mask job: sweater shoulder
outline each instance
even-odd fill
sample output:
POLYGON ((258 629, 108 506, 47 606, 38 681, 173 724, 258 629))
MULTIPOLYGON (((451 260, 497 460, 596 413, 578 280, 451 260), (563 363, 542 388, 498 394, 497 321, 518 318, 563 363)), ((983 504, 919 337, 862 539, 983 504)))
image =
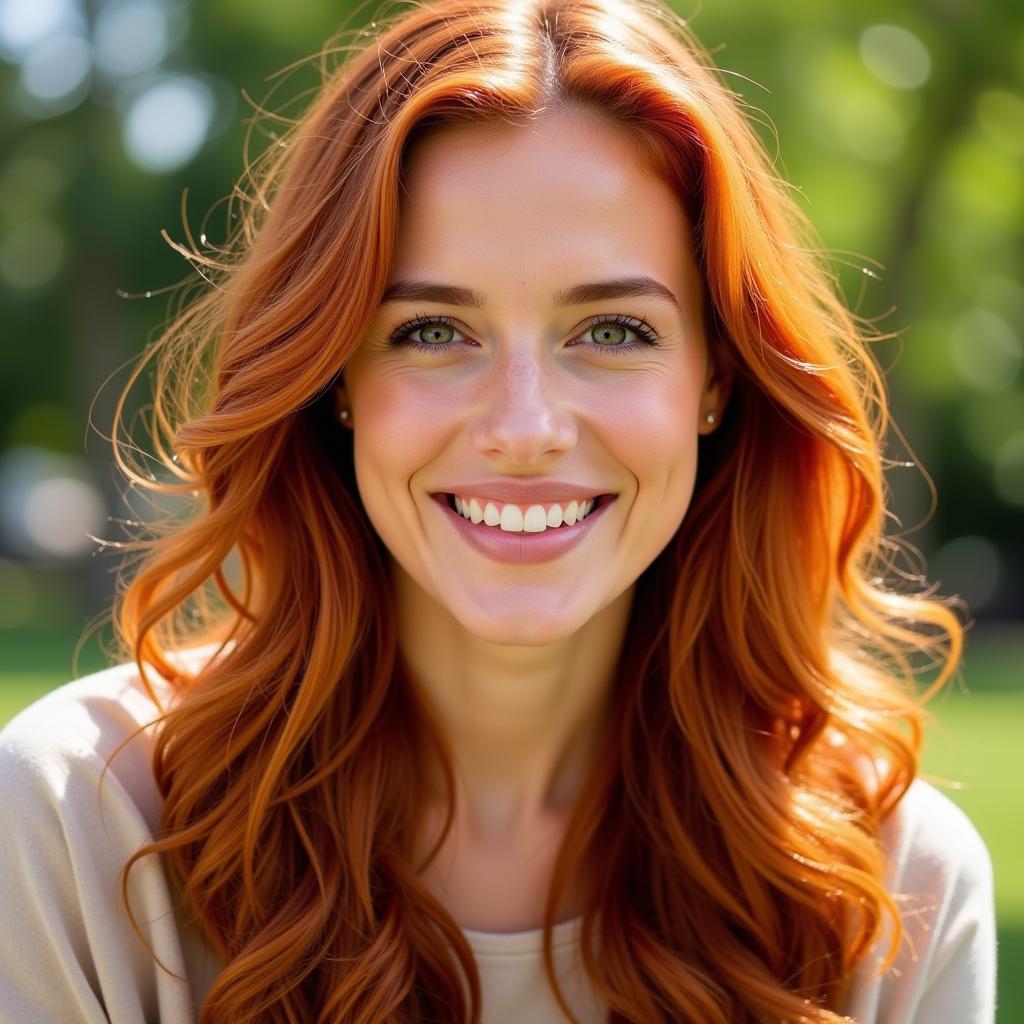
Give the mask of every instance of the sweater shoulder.
POLYGON ((912 783, 904 797, 883 824, 882 835, 890 860, 891 887, 900 892, 906 887, 931 887, 948 896, 955 885, 959 885, 962 895, 982 884, 992 885, 992 861, 987 845, 974 823, 962 808, 934 785, 919 777, 912 783))
MULTIPOLYGON (((60 685, 19 711, 0 730, 0 792, 8 794, 3 803, 8 813, 30 811, 44 795, 50 803, 60 802, 72 781, 98 780, 106 765, 114 780, 112 785, 135 803, 152 825, 155 821, 157 802, 151 767, 155 726, 175 695, 171 685, 154 671, 146 671, 159 705, 150 695, 135 662, 117 664, 60 685)), ((189 668, 200 666, 210 655, 210 647, 183 652, 174 657, 189 668)))

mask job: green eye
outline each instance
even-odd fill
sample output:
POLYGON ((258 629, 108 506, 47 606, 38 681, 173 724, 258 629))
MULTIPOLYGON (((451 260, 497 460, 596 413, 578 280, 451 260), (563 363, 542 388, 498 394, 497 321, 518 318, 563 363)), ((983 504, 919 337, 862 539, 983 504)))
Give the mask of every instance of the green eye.
POLYGON ((592 318, 584 334, 590 333, 594 340, 592 346, 610 354, 634 353, 645 348, 657 347, 660 343, 658 334, 647 322, 622 315, 592 318), (627 341, 630 333, 640 339, 639 341, 627 341))
POLYGON ((450 326, 441 322, 432 322, 430 326, 418 328, 414 333, 418 333, 422 339, 426 339, 425 344, 429 347, 444 347, 451 342, 455 330, 450 326))
POLYGON ((604 342, 609 341, 609 347, 620 347, 626 336, 626 331, 621 325, 609 323, 603 323, 597 328, 592 329, 595 342, 599 343, 599 347, 605 347, 604 342))

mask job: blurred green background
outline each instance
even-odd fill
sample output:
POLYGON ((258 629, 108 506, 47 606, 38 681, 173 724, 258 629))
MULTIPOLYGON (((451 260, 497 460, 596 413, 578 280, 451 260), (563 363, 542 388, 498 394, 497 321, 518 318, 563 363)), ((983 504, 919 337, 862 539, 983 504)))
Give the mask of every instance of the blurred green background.
MULTIPOLYGON (((1022 236, 1024 232, 1024 18, 1010 0, 891 0, 851 4, 830 0, 708 0, 702 7, 678 5, 747 104, 779 168, 821 235, 850 306, 898 338, 875 344, 879 362, 886 368, 896 423, 888 456, 904 464, 887 473, 897 531, 908 537, 914 567, 966 601, 974 618, 962 679, 933 704, 940 721, 926 748, 926 775, 966 809, 988 843, 995 863, 1000 951, 1000 1021, 1024 1021, 1024 924, 1024 862, 1019 835, 1024 806, 1016 781, 1023 716, 1024 429, 1022 236)), ((89 535, 116 541, 122 523, 147 515, 114 470, 105 439, 126 363, 172 311, 172 284, 195 277, 159 234, 182 241, 183 192, 190 231, 223 240, 230 210, 224 200, 243 171, 243 137, 254 106, 278 83, 270 108, 283 109, 317 83, 314 68, 304 66, 282 82, 267 76, 318 49, 349 17, 350 5, 322 0, 208 0, 0 0, 0 723, 46 690, 72 678, 75 642, 111 602, 117 551, 101 548, 89 535)), ((104 665, 106 629, 83 644, 78 675, 104 665)), ((272 140, 268 121, 254 133, 249 159, 272 140)), ((372 18, 372 2, 352 25, 372 18)))

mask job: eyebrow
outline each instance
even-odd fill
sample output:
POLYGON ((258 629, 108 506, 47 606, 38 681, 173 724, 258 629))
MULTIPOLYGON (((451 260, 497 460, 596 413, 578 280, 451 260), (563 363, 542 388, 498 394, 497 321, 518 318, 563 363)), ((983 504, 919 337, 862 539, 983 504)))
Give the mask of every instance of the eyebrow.
MULTIPOLYGON (((553 296, 554 305, 561 307, 585 304, 610 299, 633 296, 650 296, 664 299, 679 307, 679 301, 670 289, 651 277, 639 275, 582 284, 558 291, 553 296)), ((433 301, 450 305, 482 308, 485 303, 484 295, 467 288, 423 280, 407 279, 393 282, 385 290, 380 304, 399 301, 433 301)))

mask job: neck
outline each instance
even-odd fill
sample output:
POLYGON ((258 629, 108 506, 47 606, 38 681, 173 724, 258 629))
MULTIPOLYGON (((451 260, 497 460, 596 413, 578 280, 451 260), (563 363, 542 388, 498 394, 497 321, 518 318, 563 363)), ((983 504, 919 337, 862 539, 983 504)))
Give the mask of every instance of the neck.
MULTIPOLYGON (((565 819, 588 775, 607 724, 614 676, 627 625, 633 587, 600 611, 574 634, 542 646, 513 646, 493 643, 472 635, 400 569, 394 570, 399 648, 412 682, 429 707, 451 751, 455 773, 457 816, 469 832, 484 841, 507 841, 565 819)), ((441 797, 440 772, 427 766, 432 791, 441 797)))

